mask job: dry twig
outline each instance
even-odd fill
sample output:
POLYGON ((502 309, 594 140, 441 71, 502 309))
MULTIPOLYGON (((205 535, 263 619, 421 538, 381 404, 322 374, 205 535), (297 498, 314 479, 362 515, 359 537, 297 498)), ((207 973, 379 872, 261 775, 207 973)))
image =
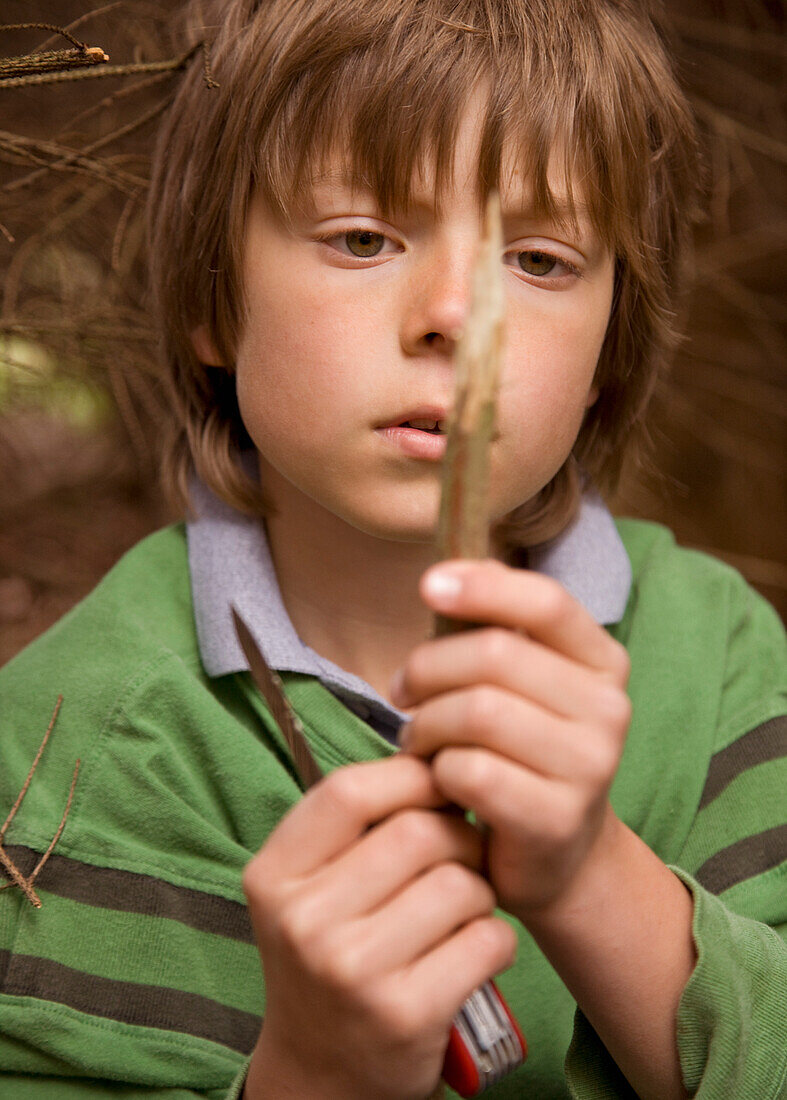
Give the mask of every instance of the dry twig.
MULTIPOLYGON (((454 406, 449 423, 437 535, 438 558, 485 558, 489 551, 489 532, 488 491, 490 448, 495 428, 495 407, 501 367, 504 309, 501 256, 503 247, 499 197, 494 191, 487 202, 483 231, 473 275, 470 311, 456 351, 456 374, 454 406)), ((457 622, 437 615, 434 630, 439 636, 457 629, 457 622)))

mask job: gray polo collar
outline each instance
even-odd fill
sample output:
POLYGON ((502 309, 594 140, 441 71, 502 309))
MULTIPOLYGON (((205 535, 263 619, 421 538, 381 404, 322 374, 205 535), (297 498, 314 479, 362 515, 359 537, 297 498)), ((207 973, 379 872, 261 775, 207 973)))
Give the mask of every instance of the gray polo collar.
MULTIPOLYGON (((199 481, 191 485, 196 519, 187 524, 188 552, 197 636, 203 664, 208 674, 215 677, 249 669, 236 638, 229 611, 234 604, 248 625, 271 668, 315 676, 364 717, 398 725, 404 717, 365 682, 322 657, 299 639, 282 601, 263 523, 245 516, 219 499, 199 481)), ((583 498, 579 515, 570 528, 554 542, 529 552, 529 566, 558 580, 603 624, 618 623, 624 612, 631 585, 631 564, 609 511, 596 493, 587 492, 583 498)))

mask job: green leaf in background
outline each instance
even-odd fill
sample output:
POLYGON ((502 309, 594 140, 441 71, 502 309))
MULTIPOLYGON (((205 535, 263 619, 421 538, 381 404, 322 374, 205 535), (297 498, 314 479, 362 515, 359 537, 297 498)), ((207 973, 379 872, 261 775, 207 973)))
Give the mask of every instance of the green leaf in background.
POLYGON ((57 366, 49 352, 40 344, 28 338, 14 335, 0 336, 0 416, 26 411, 38 411, 59 420, 74 429, 89 432, 98 429, 113 418, 113 404, 106 392, 78 375, 76 370, 70 373, 57 366))

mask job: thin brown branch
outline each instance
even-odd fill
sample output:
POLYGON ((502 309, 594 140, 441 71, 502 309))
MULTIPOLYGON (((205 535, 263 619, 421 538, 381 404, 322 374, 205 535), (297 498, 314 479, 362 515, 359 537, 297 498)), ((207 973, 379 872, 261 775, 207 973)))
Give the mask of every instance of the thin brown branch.
POLYGON ((0 848, 7 830, 20 807, 29 787, 30 783, 39 763, 56 721, 63 701, 63 696, 59 694, 50 722, 19 795, 0 830, 0 848))
MULTIPOLYGON (((128 136, 159 116, 169 106, 169 100, 162 100, 136 119, 79 150, 73 150, 66 156, 5 185, 2 189, 5 193, 12 193, 36 182, 48 171, 65 169, 75 162, 128 136)), ((137 197, 135 192, 132 199, 137 197)), ((144 186, 148 187, 145 180, 144 186)))
POLYGON ((64 28, 59 25, 45 22, 24 22, 26 23, 8 24, 0 25, 0 32, 16 32, 31 29, 51 30, 55 35, 66 38, 75 48, 82 49, 88 48, 85 43, 74 37, 67 28, 64 28))
MULTIPOLYGON (((39 245, 47 239, 53 237, 72 222, 90 211, 105 192, 106 185, 102 182, 98 182, 79 196, 78 200, 68 205, 59 201, 60 214, 47 220, 38 231, 27 238, 17 250, 7 270, 3 285, 3 298, 1 314, 6 323, 10 323, 16 311, 22 275, 26 264, 39 245)), ((61 326, 66 331, 73 326, 65 321, 61 326)))
POLYGON ((36 86, 51 83, 80 80, 101 77, 127 76, 145 73, 154 73, 173 72, 183 68, 201 47, 200 43, 181 57, 162 61, 137 63, 122 65, 103 65, 89 68, 69 70, 55 73, 44 73, 2 80, 2 87, 36 86))
POLYGON ((69 125, 72 131, 77 128, 84 125, 85 121, 117 104, 119 101, 148 90, 149 88, 166 81, 170 78, 170 73, 168 72, 159 73, 118 88, 97 102, 87 107, 70 121, 69 125))
POLYGON ((0 890, 16 885, 20 888, 28 900, 35 908, 40 909, 41 905, 40 899, 30 883, 22 874, 8 855, 1 842, 0 844, 0 861, 11 881, 0 886, 0 890))
POLYGON ((86 49, 51 51, 39 54, 17 56, 8 58, 0 58, 0 86, 30 75, 42 73, 58 73, 106 63, 110 58, 100 47, 90 47, 86 49))
POLYGON ((91 174, 124 191, 131 192, 136 189, 147 186, 147 181, 142 178, 112 167, 111 163, 86 156, 79 150, 70 149, 57 143, 24 137, 0 130, 0 147, 24 157, 51 170, 74 171, 91 174), (55 161, 51 162, 41 159, 45 155, 56 157, 55 161))
MULTIPOLYGON (((122 5, 123 0, 112 0, 114 1, 101 7, 86 12, 62 28, 63 33, 68 32, 72 33, 80 26, 92 19, 108 12, 122 5)), ((43 50, 50 48, 57 36, 55 35, 42 44, 39 48, 43 50)))
POLYGON ((63 831, 70 811, 81 764, 81 760, 77 758, 73 774, 65 808, 54 837, 29 876, 27 882, 32 885, 49 858, 63 831))

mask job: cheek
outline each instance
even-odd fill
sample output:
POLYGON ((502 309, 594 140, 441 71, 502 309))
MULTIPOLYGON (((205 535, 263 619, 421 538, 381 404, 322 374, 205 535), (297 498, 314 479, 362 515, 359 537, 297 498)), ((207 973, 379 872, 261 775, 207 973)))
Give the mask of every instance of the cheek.
MULTIPOLYGON (((569 424, 584 412, 593 383, 601 342, 569 339, 565 333, 549 339, 543 333, 533 338, 509 344, 506 359, 506 366, 501 384, 501 408, 511 407, 533 427, 555 415, 558 423, 563 420, 569 424)), ((558 426, 553 422, 551 430, 558 426)))
POLYGON ((546 305, 517 314, 510 309, 505 370, 500 388, 499 422, 504 442, 499 471, 500 484, 507 495, 501 510, 508 504, 512 507, 542 487, 563 463, 575 443, 592 391, 598 358, 606 330, 608 311, 607 295, 599 294, 592 300, 571 300, 570 296, 548 299, 546 305), (515 500, 517 489, 523 494, 515 500))
POLYGON ((249 416, 266 424, 271 421, 289 426, 296 420, 300 425, 314 427, 318 421, 323 421, 326 402, 342 383, 340 365, 335 356, 335 325, 328 310, 296 288, 289 294, 277 287, 264 293, 258 284, 250 308, 246 329, 240 343, 237 361, 239 403, 244 419, 249 416))

